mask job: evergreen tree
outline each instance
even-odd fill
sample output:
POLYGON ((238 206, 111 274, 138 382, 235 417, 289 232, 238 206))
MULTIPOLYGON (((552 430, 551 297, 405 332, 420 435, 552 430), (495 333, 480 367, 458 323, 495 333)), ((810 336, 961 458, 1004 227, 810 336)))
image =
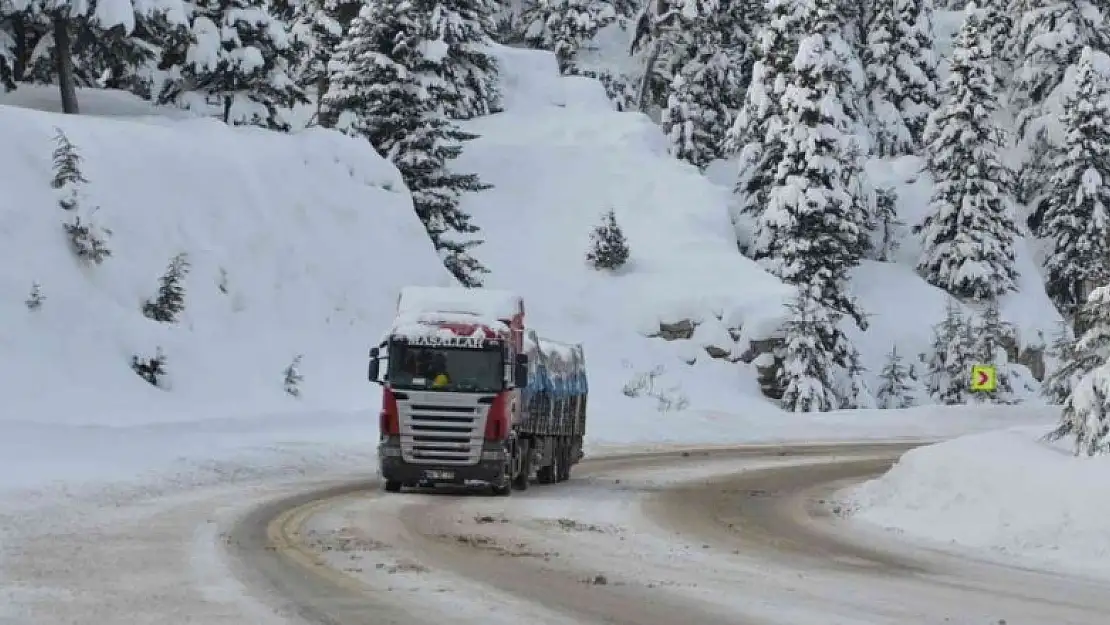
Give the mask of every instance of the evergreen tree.
POLYGON ((416 8, 425 12, 427 23, 427 38, 421 42, 419 51, 428 61, 437 65, 443 89, 440 104, 442 112, 452 119, 467 119, 500 111, 500 92, 498 84, 498 66, 487 46, 493 42, 490 36, 495 27, 493 19, 496 4, 491 0, 415 0, 416 8))
POLYGON ((958 297, 988 299, 1016 289, 1016 278, 1014 243, 1017 233, 1012 214, 1012 176, 999 157, 1005 142, 993 119, 999 107, 990 63, 989 44, 983 31, 978 10, 971 3, 957 39, 943 105, 936 111, 927 130, 927 165, 936 185, 930 204, 930 213, 916 230, 924 232, 924 250, 916 268, 928 282, 958 297))
POLYGON ((625 237, 616 220, 614 211, 610 209, 605 216, 604 222, 600 225, 596 226, 591 234, 591 245, 586 257, 587 261, 595 268, 613 270, 621 267, 627 262, 630 252, 625 237))
POLYGON ((460 142, 476 137, 456 129, 439 111, 446 91, 437 87, 438 63, 426 55, 429 14, 406 0, 385 0, 364 6, 351 25, 346 39, 341 43, 330 66, 332 72, 322 106, 322 114, 336 120, 336 128, 350 135, 364 137, 383 155, 398 167, 413 197, 414 207, 445 265, 464 286, 480 286, 480 274, 488 272, 468 251, 481 241, 456 238, 479 231, 470 221, 470 216, 458 208, 462 193, 486 189, 476 175, 453 173, 446 166, 462 152, 460 142))
POLYGON ((1016 26, 1009 47, 1017 65, 1013 83, 1012 103, 1018 114, 1018 127, 1024 137, 1040 129, 1040 124, 1029 125, 1032 121, 1053 112, 1045 108, 1054 95, 1064 84, 1069 68, 1078 62, 1083 48, 1089 46, 1102 51, 1110 51, 1110 27, 1107 23, 1107 9, 1089 0, 1028 0, 1024 13, 1016 26))
POLYGON ((1092 49, 1086 48, 1077 69, 1076 91, 1066 100, 1062 122, 1066 132, 1062 148, 1055 155, 1044 217, 1039 234, 1049 241, 1050 251, 1045 260, 1047 292, 1062 313, 1071 317, 1085 300, 1088 286, 1110 282, 1110 87, 1094 66, 1092 49))
POLYGON ((359 4, 348 0, 304 0, 296 6, 292 19, 292 32, 298 57, 294 72, 297 84, 306 92, 316 95, 317 111, 317 121, 321 126, 332 127, 336 120, 319 119, 321 97, 328 91, 328 65, 345 32, 345 27, 357 13, 359 4))
POLYGON ((174 323, 180 313, 184 311, 185 305, 185 291, 183 283, 190 269, 186 253, 182 252, 173 257, 165 273, 160 280, 160 284, 157 296, 154 300, 147 300, 143 307, 143 314, 150 319, 165 323, 174 323))
POLYGON ((989 54, 992 64, 992 74, 997 83, 996 91, 1001 94, 1014 70, 1014 59, 1009 56, 1010 52, 1009 43, 1014 35, 1015 26, 1012 14, 1005 5, 1010 1, 1002 2, 995 0, 984 0, 978 5, 981 13, 981 20, 980 27, 984 32, 983 45, 989 45, 989 54))
POLYGON ((920 143, 929 113, 937 107, 937 70, 932 29, 932 0, 895 0, 877 3, 868 25, 863 60, 867 73, 868 108, 876 141, 876 151, 881 157, 912 153, 920 143))
POLYGON ((868 244, 869 258, 884 262, 890 261, 894 252, 899 249, 904 226, 897 213, 897 195, 892 187, 875 188, 874 212, 869 222, 870 240, 868 244))
POLYGON ((993 402, 1010 403, 1016 401, 1015 384, 1018 380, 1015 372, 1010 365, 1005 345, 1016 343, 1015 330, 1011 325, 1002 321, 997 303, 991 299, 972 325, 974 339, 971 348, 973 362, 969 363, 969 374, 971 364, 983 364, 995 366, 997 387, 995 391, 977 391, 976 396, 993 402))
POLYGON ((913 401, 910 371, 903 363, 903 358, 897 351, 897 347, 893 347, 879 376, 880 384, 877 393, 878 407, 883 409, 902 408, 907 408, 913 405, 913 401))
POLYGON ((833 410, 841 406, 841 400, 836 391, 835 364, 825 345, 833 340, 839 315, 827 309, 806 289, 799 289, 797 296, 787 305, 789 316, 783 326, 784 342, 778 354, 783 364, 777 375, 777 384, 785 391, 780 401, 785 410, 793 412, 821 412, 833 410))
POLYGON ((1092 455, 1109 451, 1108 438, 1110 431, 1110 337, 1110 286, 1102 286, 1092 291, 1083 309, 1085 331, 1076 344, 1072 360, 1068 364, 1076 381, 1064 405, 1058 427, 1048 435, 1049 439, 1056 440, 1066 436, 1074 438, 1076 453, 1092 455))
POLYGON ((662 115, 662 127, 670 142, 672 154, 702 169, 721 156, 721 145, 730 124, 731 113, 720 95, 730 90, 733 80, 728 64, 729 58, 723 53, 713 52, 706 58, 695 57, 683 65, 672 81, 666 107, 662 115))
MULTIPOLYGON (((737 197, 737 210, 740 216, 757 221, 764 212, 777 167, 784 159, 785 144, 782 130, 785 126, 782 114, 781 101, 785 84, 782 79, 790 72, 797 52, 799 35, 804 32, 801 5, 795 0, 768 0, 766 12, 768 22, 760 30, 756 39, 750 82, 743 101, 725 138, 724 152, 739 154, 739 174, 734 190, 737 197)), ((743 240, 737 241, 743 254, 752 256, 752 241, 743 240)))
POLYGON ((595 36, 599 30, 616 20, 618 16, 612 2, 605 0, 539 0, 525 10, 520 21, 521 29, 520 38, 534 48, 548 50, 555 53, 561 72, 569 73, 581 45, 595 36))
POLYGON ((1080 369, 1084 364, 1082 360, 1077 358, 1076 347, 1076 341, 1070 328, 1066 322, 1060 321, 1048 353, 1056 363, 1052 373, 1045 378, 1042 388, 1042 395, 1050 403, 1059 405, 1064 404, 1082 371, 1080 369))
POLYGON ((296 62, 296 49, 288 26, 268 12, 266 0, 192 0, 191 37, 184 52, 176 52, 183 60, 180 69, 180 78, 167 86, 159 98, 163 102, 175 102, 182 107, 207 111, 214 106, 224 123, 239 125, 258 125, 278 130, 290 130, 287 113, 297 103, 308 103, 303 91, 291 76, 296 62))
POLYGON ((929 394, 935 399, 949 405, 967 403, 970 396, 970 368, 974 361, 974 338, 970 324, 964 316, 955 300, 949 299, 946 309, 945 319, 934 327, 934 338, 931 351, 926 359, 927 377, 926 387, 929 394))
POLYGON ((860 261, 868 244, 868 211, 864 199, 854 196, 846 183, 861 173, 855 145, 849 131, 854 118, 851 103, 862 76, 852 52, 842 38, 834 4, 821 1, 810 3, 811 10, 800 24, 803 32, 813 33, 800 42, 800 53, 792 71, 783 76, 784 91, 780 101, 783 128, 791 129, 781 137, 783 155, 770 175, 766 204, 758 218, 748 255, 775 275, 792 284, 812 285, 822 304, 838 312, 852 316, 861 327, 867 326, 855 300, 845 293, 848 273, 860 261))

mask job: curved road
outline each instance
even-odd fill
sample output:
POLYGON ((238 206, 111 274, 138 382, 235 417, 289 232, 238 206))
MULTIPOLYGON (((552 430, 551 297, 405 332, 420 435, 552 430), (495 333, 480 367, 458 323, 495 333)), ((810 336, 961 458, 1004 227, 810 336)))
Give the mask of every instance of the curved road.
POLYGON ((274 501, 242 518, 227 537, 238 575, 251 586, 281 600, 280 612, 307 623, 334 625, 401 625, 484 623, 659 625, 779 625, 832 624, 1104 625, 1110 610, 1110 591, 1097 583, 962 558, 846 527, 825 497, 838 487, 880 474, 913 443, 753 447, 645 454, 589 459, 577 466, 571 482, 495 498, 458 493, 384 494, 375 480, 346 484, 274 501))

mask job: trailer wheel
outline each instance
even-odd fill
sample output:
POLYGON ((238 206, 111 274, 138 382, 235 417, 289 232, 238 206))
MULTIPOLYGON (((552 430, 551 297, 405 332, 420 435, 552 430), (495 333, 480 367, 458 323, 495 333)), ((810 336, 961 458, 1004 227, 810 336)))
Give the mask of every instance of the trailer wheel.
POLYGON ((557 481, 561 482, 569 480, 571 467, 569 460, 571 449, 569 445, 560 445, 558 457, 559 458, 558 469, 556 476, 557 481))
POLYGON ((392 493, 396 493, 401 491, 402 487, 402 482, 395 480, 385 480, 384 487, 385 491, 392 493))
POLYGON ((512 483, 512 486, 518 490, 528 490, 531 470, 532 453, 528 441, 519 441, 519 448, 521 456, 520 463, 520 471, 512 483))
POLYGON ((557 482, 557 463, 559 455, 557 446, 554 448, 550 459, 550 463, 540 468, 537 472, 537 481, 542 484, 549 484, 557 482))

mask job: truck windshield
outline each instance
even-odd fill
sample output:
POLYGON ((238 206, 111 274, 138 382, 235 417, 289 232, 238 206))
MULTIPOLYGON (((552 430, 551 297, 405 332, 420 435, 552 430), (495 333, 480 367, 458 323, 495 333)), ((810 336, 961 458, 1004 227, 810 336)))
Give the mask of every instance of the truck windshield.
POLYGON ((397 342, 389 347, 389 384, 394 388, 465 392, 496 392, 503 389, 503 363, 500 349, 470 349, 412 346, 397 342))

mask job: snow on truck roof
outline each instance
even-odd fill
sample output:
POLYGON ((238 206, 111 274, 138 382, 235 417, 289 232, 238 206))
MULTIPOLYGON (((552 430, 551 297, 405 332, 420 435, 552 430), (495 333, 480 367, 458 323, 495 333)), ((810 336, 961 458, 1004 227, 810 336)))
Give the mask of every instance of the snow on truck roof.
POLYGON ((395 320, 387 336, 411 339, 429 337, 455 337, 466 336, 492 338, 491 333, 506 334, 510 331, 506 324, 495 318, 456 312, 419 312, 399 315, 395 320))
POLYGON ((489 319, 510 319, 523 313, 523 299, 518 295, 509 291, 483 288, 471 289, 459 287, 429 287, 407 286, 402 288, 398 299, 397 310, 397 317, 426 313, 449 313, 466 314, 489 319))

